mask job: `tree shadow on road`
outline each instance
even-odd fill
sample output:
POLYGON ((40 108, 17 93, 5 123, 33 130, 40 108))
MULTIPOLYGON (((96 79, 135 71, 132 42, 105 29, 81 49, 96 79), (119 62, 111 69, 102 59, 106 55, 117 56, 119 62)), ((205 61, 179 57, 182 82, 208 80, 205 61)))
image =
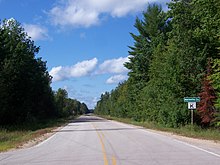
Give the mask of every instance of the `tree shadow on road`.
POLYGON ((74 120, 70 121, 70 123, 76 123, 91 122, 108 122, 108 120, 101 118, 89 116, 82 116, 74 120))
POLYGON ((104 129, 100 128, 99 129, 93 128, 95 129, 77 129, 75 130, 71 129, 67 129, 56 131, 53 132, 89 132, 92 131, 90 132, 95 131, 133 131, 142 129, 144 128, 102 128, 104 129))

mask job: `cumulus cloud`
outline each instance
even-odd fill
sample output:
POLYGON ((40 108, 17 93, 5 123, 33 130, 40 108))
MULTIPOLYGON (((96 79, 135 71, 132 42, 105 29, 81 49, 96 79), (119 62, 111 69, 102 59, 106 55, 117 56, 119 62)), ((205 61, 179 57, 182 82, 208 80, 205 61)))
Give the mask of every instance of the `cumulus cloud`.
POLYGON ((143 11, 148 3, 152 2, 156 2, 158 0, 69 0, 67 1, 59 1, 59 3, 54 6, 48 13, 50 17, 53 24, 55 25, 62 26, 83 27, 88 27, 99 24, 103 17, 103 15, 109 15, 113 17, 122 17, 132 13, 137 13, 135 12, 143 11))
POLYGON ((121 58, 107 60, 103 62, 103 63, 99 65, 99 68, 97 72, 96 70, 96 74, 114 73, 116 73, 116 74, 128 72, 128 69, 124 67, 124 63, 129 61, 128 57, 119 57, 121 58))
POLYGON ((87 105, 89 109, 93 109, 94 108, 96 104, 99 99, 98 97, 92 96, 91 97, 92 92, 90 92, 90 89, 84 89, 83 91, 79 89, 75 89, 75 87, 71 85, 65 85, 64 84, 63 89, 67 90, 68 94, 68 98, 69 97, 73 99, 76 99, 81 102, 83 102, 87 105))
POLYGON ((77 97, 77 98, 80 102, 84 102, 88 107, 90 109, 94 109, 94 107, 95 107, 98 100, 100 100, 96 97, 90 96, 84 96, 80 97, 77 97))
POLYGON ((35 40, 42 40, 49 39, 48 31, 47 28, 44 27, 39 25, 29 24, 24 24, 23 26, 29 37, 30 36, 33 40, 37 41, 35 40))
POLYGON ((93 58, 93 59, 80 62, 72 66, 60 66, 52 68, 50 72, 49 73, 53 78, 53 82, 65 80, 70 78, 86 76, 90 74, 95 68, 98 62, 99 61, 95 58, 93 58))
POLYGON ((111 77, 108 79, 107 79, 106 83, 109 84, 119 84, 117 83, 122 82, 128 78, 128 76, 124 75, 123 75, 119 74, 121 75, 116 75, 111 77))

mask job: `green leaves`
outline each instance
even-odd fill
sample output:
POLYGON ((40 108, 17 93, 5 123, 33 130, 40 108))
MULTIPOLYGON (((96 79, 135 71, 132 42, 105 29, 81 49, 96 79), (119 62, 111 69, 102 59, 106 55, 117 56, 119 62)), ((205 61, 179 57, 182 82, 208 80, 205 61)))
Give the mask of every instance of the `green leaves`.
POLYGON ((59 88, 55 93, 54 95, 56 108, 57 114, 60 117, 67 117, 73 115, 79 115, 84 114, 88 112, 88 109, 86 105, 87 104, 81 103, 79 101, 69 98, 68 97, 68 92, 64 89, 59 88))
POLYGON ((46 62, 39 58, 35 58, 35 56, 39 51, 39 47, 35 46, 33 41, 26 34, 20 24, 16 20, 12 19, 10 20, 4 20, 0 26, 0 108, 0 124, 19 124, 25 122, 35 122, 46 118, 59 117, 64 117, 75 114, 81 114, 87 112, 88 110, 87 106, 75 100, 69 99, 67 96, 67 91, 60 89, 56 92, 55 97, 50 85, 52 78, 47 71, 46 62))
MULTIPOLYGON (((152 60, 152 50, 155 45, 157 45, 156 40, 154 38, 161 34, 164 28, 165 22, 165 15, 162 11, 161 7, 157 5, 153 4, 155 5, 149 5, 147 11, 143 13, 144 18, 141 20, 138 18, 136 18, 135 26, 139 33, 138 35, 131 33, 131 35, 133 38, 135 42, 134 46, 130 47, 131 51, 129 51, 130 57, 129 56, 130 61, 126 63, 125 64, 125 68, 126 67, 131 70, 129 74, 130 78, 137 82, 145 82, 149 81, 149 74, 148 74, 151 58, 152 60)), ((144 85, 140 85, 139 89, 143 88, 144 85)))
POLYGON ((40 59, 35 58, 36 53, 40 50, 38 46, 37 48, 24 31, 24 30, 16 20, 12 19, 10 20, 5 20, 1 23, 0 34, 0 77, 0 124, 8 124, 19 123, 31 120, 42 118, 46 118, 51 117, 55 115, 55 111, 53 101, 53 94, 50 85, 51 78, 47 72, 46 63, 40 59))
MULTIPOLYGON (((104 99, 99 100, 96 108, 99 112, 112 115, 129 117, 141 121, 147 120, 157 122, 170 127, 177 127, 188 124, 190 120, 190 114, 182 100, 183 97, 190 96, 198 96, 198 94, 204 92, 204 83, 202 84, 203 77, 206 73, 207 59, 219 59, 220 37, 220 0, 173 0, 169 5, 170 10, 166 13, 162 11, 160 6, 151 4, 143 14, 143 19, 136 18, 135 27, 139 34, 130 33, 134 41, 134 45, 130 46, 129 57, 130 61, 124 64, 129 70, 129 79, 125 83, 121 84, 104 99)), ((220 61, 214 60, 214 71, 211 77, 213 85, 220 98, 220 89, 219 83, 220 79, 219 70, 220 61)), ((203 113, 197 113, 198 118, 196 118, 197 123, 200 124, 200 118, 203 113)), ((220 102, 219 97, 215 105, 219 108, 220 102)), ((211 88, 211 84, 205 84, 211 88)), ((212 103, 207 103, 213 107, 212 103)))

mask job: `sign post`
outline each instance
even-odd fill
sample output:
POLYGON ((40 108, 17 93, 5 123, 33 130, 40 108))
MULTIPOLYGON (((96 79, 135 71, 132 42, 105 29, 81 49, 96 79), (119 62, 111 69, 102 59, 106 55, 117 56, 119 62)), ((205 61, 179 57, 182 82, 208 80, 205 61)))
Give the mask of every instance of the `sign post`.
POLYGON ((196 109, 196 103, 199 102, 200 102, 200 97, 184 97, 184 102, 188 102, 188 109, 191 110, 191 123, 193 126, 193 114, 194 116, 193 111, 194 110, 196 109))

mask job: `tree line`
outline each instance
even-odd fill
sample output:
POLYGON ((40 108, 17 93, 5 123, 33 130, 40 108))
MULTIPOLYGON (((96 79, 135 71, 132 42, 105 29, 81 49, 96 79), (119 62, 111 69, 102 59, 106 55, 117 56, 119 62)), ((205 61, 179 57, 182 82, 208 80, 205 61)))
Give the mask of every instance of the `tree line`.
POLYGON ((32 41, 20 24, 20 23, 13 19, 0 21, 0 125, 11 124, 17 124, 27 122, 33 122, 45 119, 63 117, 85 113, 88 109, 85 104, 73 99, 68 98, 68 94, 66 90, 62 89, 58 89, 56 92, 52 91, 51 84, 52 78, 47 71, 46 62, 40 58, 36 58, 36 55, 39 51, 39 47, 35 46, 34 41, 32 41))
POLYGON ((160 6, 156 4, 148 5, 147 9, 143 13, 142 18, 136 18, 134 26, 137 30, 138 34, 130 33, 134 41, 134 46, 129 46, 129 61, 123 65, 129 69, 128 80, 119 84, 114 90, 105 93, 101 95, 100 101, 98 101, 94 113, 119 117, 131 118, 137 121, 146 121, 158 123, 168 127, 177 127, 186 125, 190 123, 190 112, 187 108, 187 104, 183 102, 183 97, 195 97, 199 96, 201 100, 195 113, 195 122, 203 127, 220 125, 220 60, 219 56, 220 52, 220 0, 172 0, 168 5, 169 10, 165 13, 160 6))

